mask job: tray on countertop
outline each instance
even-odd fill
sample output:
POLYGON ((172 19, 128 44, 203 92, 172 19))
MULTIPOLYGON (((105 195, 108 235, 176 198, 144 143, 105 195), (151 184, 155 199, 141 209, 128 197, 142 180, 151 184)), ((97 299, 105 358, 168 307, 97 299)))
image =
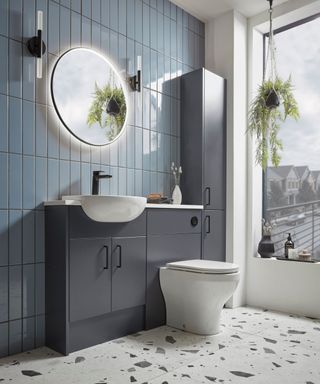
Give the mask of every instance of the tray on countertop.
POLYGON ((277 260, 290 261, 299 262, 316 263, 320 262, 320 260, 311 259, 311 260, 295 259, 290 259, 283 256, 275 256, 277 260))

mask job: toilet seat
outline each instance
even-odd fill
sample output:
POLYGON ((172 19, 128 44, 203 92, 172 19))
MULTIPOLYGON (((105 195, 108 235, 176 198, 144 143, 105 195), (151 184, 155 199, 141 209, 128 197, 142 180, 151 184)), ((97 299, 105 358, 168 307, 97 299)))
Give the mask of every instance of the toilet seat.
POLYGON ((166 268, 184 271, 197 273, 210 274, 227 274, 236 273, 239 271, 239 267, 233 263, 205 260, 195 259, 197 260, 191 260, 176 262, 171 262, 166 264, 166 268))

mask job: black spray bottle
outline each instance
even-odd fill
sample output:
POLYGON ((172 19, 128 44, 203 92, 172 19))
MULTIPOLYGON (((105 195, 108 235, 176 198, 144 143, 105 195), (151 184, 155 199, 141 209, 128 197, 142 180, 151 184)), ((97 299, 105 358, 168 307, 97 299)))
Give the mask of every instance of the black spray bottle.
POLYGON ((284 245, 285 257, 288 258, 288 249, 294 249, 294 242, 293 242, 291 237, 291 233, 288 233, 288 236, 286 241, 284 245))

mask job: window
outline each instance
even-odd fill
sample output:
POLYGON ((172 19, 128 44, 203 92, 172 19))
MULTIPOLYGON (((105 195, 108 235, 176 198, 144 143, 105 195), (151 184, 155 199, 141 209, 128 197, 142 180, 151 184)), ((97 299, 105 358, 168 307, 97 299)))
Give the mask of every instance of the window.
MULTIPOLYGON (((312 251, 313 257, 320 260, 320 69, 320 42, 319 38, 320 24, 320 14, 310 18, 275 31, 275 43, 277 51, 277 67, 279 76, 285 79, 291 74, 300 111, 300 119, 297 123, 289 118, 281 127, 280 134, 284 147, 280 166, 276 168, 269 165, 264 176, 264 217, 274 224, 272 236, 274 241, 277 255, 283 255, 284 244, 288 232, 291 232, 296 247, 312 251)), ((267 47, 267 34, 264 41, 267 47)))

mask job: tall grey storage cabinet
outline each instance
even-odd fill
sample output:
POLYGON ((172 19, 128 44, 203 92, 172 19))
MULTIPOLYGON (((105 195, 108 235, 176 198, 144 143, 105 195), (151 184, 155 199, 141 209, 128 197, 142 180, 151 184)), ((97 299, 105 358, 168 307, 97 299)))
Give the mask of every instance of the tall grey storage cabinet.
POLYGON ((226 190, 226 80, 207 70, 203 68, 186 74, 181 77, 181 163, 183 170, 181 185, 183 200, 183 204, 200 204, 204 206, 202 221, 202 258, 210 260, 225 261, 225 212, 226 190))

